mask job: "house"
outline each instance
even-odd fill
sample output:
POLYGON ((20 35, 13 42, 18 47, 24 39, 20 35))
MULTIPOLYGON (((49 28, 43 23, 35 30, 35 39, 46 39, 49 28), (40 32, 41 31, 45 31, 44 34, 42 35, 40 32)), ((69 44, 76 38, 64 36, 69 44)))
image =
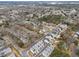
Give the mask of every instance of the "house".
POLYGON ((39 52, 40 54, 41 50, 45 47, 43 40, 40 41, 31 47, 29 51, 27 51, 27 55, 30 56, 36 56, 39 52))
POLYGON ((75 32, 77 33, 75 34, 79 36, 79 32, 75 32))
POLYGON ((16 55, 12 52, 11 48, 7 47, 7 46, 4 40, 0 39, 0 57, 9 56, 14 56, 16 55), (13 55, 11 55, 9 54, 13 53, 13 55))
POLYGON ((49 56, 54 49, 55 48, 51 46, 47 46, 44 50, 44 52, 43 50, 41 54, 45 57, 49 56))
POLYGON ((27 53, 28 56, 43 56, 44 57, 49 56, 54 49, 54 45, 52 45, 52 43, 55 44, 53 43, 57 37, 58 38, 59 38, 61 33, 65 31, 67 29, 67 25, 63 24, 59 24, 56 28, 51 31, 53 32, 50 32, 46 35, 39 41, 28 50, 27 53))

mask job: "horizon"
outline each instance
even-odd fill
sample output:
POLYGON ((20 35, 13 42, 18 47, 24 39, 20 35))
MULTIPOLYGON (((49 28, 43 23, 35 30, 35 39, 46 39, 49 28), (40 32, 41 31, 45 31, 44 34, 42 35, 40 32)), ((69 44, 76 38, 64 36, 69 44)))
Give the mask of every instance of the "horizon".
POLYGON ((1 1, 79 1, 79 0, 0 0, 1 1))

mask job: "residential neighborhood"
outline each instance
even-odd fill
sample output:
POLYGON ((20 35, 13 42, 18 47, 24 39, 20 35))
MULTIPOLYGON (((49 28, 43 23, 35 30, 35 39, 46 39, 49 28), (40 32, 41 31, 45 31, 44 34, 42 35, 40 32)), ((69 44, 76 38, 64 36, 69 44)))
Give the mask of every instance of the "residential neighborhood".
POLYGON ((39 2, 33 1, 29 1, 23 2, 25 1, 20 2, 20 1, 17 2, 11 1, 7 2, 0 2, 0 57, 79 57, 79 1, 75 2, 71 1, 63 1, 59 2, 53 1, 37 1, 39 2), (52 4, 53 3, 55 4, 52 4))

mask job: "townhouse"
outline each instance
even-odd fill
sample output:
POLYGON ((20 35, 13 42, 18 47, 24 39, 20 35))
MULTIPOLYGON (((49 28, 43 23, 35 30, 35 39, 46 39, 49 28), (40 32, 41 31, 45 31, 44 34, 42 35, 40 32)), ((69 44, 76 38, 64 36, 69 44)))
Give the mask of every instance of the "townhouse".
POLYGON ((15 57, 15 54, 12 52, 11 48, 7 47, 5 41, 0 38, 0 57, 5 57, 3 56, 8 57, 15 57))
POLYGON ((31 46, 29 50, 27 50, 27 56, 31 57, 30 56, 32 57, 37 56, 43 56, 44 57, 49 56, 54 49, 55 46, 51 44, 55 44, 51 42, 56 40, 55 39, 60 37, 60 34, 66 30, 67 29, 67 25, 63 24, 58 24, 60 25, 57 25, 55 29, 51 30, 53 31, 47 34, 39 41, 34 45, 32 47, 31 46))

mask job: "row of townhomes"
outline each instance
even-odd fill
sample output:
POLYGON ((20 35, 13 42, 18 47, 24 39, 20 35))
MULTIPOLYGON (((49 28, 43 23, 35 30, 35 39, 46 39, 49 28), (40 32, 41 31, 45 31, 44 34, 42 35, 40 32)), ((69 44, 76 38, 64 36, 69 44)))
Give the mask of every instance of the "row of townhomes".
POLYGON ((45 57, 49 56, 54 49, 55 45, 54 44, 57 38, 59 38, 61 33, 62 33, 67 29, 67 25, 65 24, 59 24, 52 30, 53 31, 48 33, 39 40, 41 41, 39 41, 35 44, 30 47, 25 53, 25 50, 22 54, 22 56, 33 57, 45 57))
POLYGON ((8 56, 11 57, 15 57, 15 55, 12 51, 11 48, 6 45, 5 41, 1 38, 0 39, 0 57, 8 56))

